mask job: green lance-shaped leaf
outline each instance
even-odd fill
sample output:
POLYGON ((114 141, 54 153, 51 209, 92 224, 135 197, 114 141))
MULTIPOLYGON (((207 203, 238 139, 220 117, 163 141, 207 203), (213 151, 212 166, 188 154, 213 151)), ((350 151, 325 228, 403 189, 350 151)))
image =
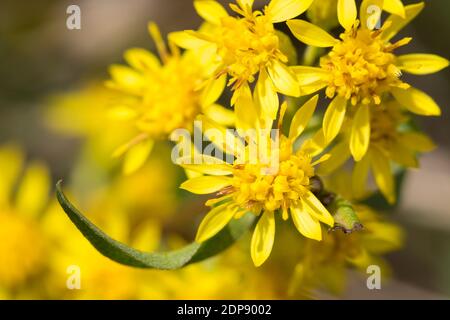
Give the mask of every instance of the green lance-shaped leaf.
POLYGON ((363 227, 353 207, 350 202, 339 197, 335 199, 330 208, 335 222, 334 230, 341 229, 345 233, 351 233, 355 231, 361 230, 363 227))
POLYGON ((233 220, 220 232, 212 238, 202 243, 192 243, 180 249, 168 252, 154 253, 143 252, 132 248, 110 237, 96 226, 74 207, 66 197, 63 192, 61 186, 62 181, 59 181, 56 186, 56 193, 58 201, 70 219, 84 236, 100 253, 114 261, 124 265, 141 268, 145 268, 171 270, 181 268, 189 264, 201 261, 216 255, 228 248, 246 232, 252 225, 254 221, 254 215, 248 214, 238 220, 233 220))

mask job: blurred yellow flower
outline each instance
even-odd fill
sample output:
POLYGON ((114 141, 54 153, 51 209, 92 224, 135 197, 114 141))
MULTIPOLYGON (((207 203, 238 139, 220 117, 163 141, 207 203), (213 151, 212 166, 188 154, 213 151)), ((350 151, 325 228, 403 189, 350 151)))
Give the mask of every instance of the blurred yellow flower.
POLYGON ((45 118, 47 126, 52 130, 58 133, 72 137, 83 138, 83 148, 82 152, 84 157, 89 157, 91 162, 96 163, 105 168, 110 168, 114 163, 111 159, 111 155, 118 145, 131 138, 137 133, 125 123, 119 122, 112 122, 109 114, 110 110, 114 103, 118 98, 118 94, 107 88, 99 81, 93 81, 84 84, 78 89, 51 95, 44 106, 45 118))
MULTIPOLYGON (((404 232, 400 227, 384 218, 378 213, 367 206, 356 203, 352 205, 359 219, 363 226, 362 230, 346 234, 337 230, 325 234, 323 241, 319 243, 308 240, 305 244, 302 261, 296 266, 289 293, 303 293, 303 295, 310 296, 312 290, 323 288, 337 295, 342 294, 345 288, 347 276, 347 270, 350 265, 365 273, 368 266, 375 265, 380 266, 383 277, 391 275, 389 266, 382 256, 390 252, 398 250, 404 245, 404 232)), ((325 181, 327 189, 337 193, 349 200, 353 199, 353 189, 347 185, 351 175, 341 171, 325 181)))
MULTIPOLYGON (((396 198, 394 173, 390 163, 393 162, 406 168, 418 168, 418 162, 416 156, 419 153, 428 152, 432 151, 435 147, 434 143, 426 135, 410 129, 405 129, 408 119, 403 112, 401 105, 396 100, 392 100, 388 102, 384 102, 379 106, 370 109, 370 125, 371 129, 370 134, 370 140, 365 153, 361 161, 355 163, 353 171, 352 183, 355 197, 361 198, 367 195, 367 183, 369 171, 372 171, 374 179, 381 192, 390 203, 394 203, 396 198)), ((329 151, 330 156, 330 160, 322 164, 319 168, 318 173, 322 175, 327 175, 333 172, 342 166, 351 156, 351 129, 357 119, 353 118, 348 120, 349 124, 345 126, 344 133, 341 140, 329 151)))
POLYGON ((206 81, 210 76, 210 71, 203 65, 197 52, 185 51, 182 55, 178 48, 170 41, 170 53, 163 40, 158 28, 154 23, 150 23, 148 28, 158 50, 162 63, 149 51, 139 48, 128 49, 125 53, 124 58, 130 66, 114 65, 110 67, 111 79, 106 82, 107 87, 122 93, 111 110, 112 117, 119 120, 130 121, 136 126, 138 134, 125 144, 116 149, 113 155, 118 156, 125 154, 124 167, 124 172, 129 174, 141 167, 148 157, 153 147, 155 140, 167 139, 174 130, 180 128, 192 130, 194 118, 200 113, 210 115, 225 124, 233 124, 233 117, 232 112, 214 103, 220 96, 225 86, 225 78, 221 77, 218 81, 210 82, 206 81))
POLYGON ((325 56, 321 58, 320 67, 292 67, 305 94, 312 93, 326 87, 326 97, 333 99, 328 107, 323 120, 323 130, 320 144, 327 145, 337 136, 341 129, 347 110, 353 105, 355 119, 350 139, 352 154, 356 161, 361 160, 365 153, 370 139, 370 109, 377 108, 387 94, 391 94, 402 106, 413 113, 428 116, 436 116, 441 114, 440 109, 433 99, 423 92, 400 80, 403 71, 409 73, 422 75, 437 72, 448 66, 448 61, 438 56, 429 54, 412 54, 397 56, 393 53, 394 50, 409 43, 412 38, 404 38, 394 43, 389 41, 406 25, 420 13, 425 4, 421 3, 405 6, 405 18, 395 15, 391 15, 379 30, 374 29, 377 18, 373 21, 369 19, 369 15, 366 9, 373 1, 364 1, 361 7, 360 15, 361 21, 356 20, 356 14, 344 9, 345 23, 341 22, 346 31, 340 35, 340 40, 336 39, 324 30, 306 21, 298 19, 287 21, 288 26, 296 37, 306 44, 321 47, 332 47, 331 51, 325 56))
POLYGON ((47 245, 46 239, 39 225, 39 220, 47 203, 50 187, 50 178, 46 167, 38 162, 30 163, 27 167, 23 168, 24 156, 20 149, 12 145, 0 147, 0 170, 2 177, 0 181, 0 255, 1 259, 0 268, 0 295, 4 298, 24 298, 31 293, 24 289, 28 282, 34 281, 45 269, 48 262, 46 253, 47 245))
MULTIPOLYGON (((238 133, 250 128, 258 128, 255 137, 244 136, 247 140, 246 146, 240 141, 226 141, 224 146, 228 151, 233 150, 235 158, 233 165, 218 160, 211 164, 185 164, 180 160, 181 165, 190 170, 201 172, 207 175, 187 180, 180 187, 195 194, 207 194, 218 193, 221 197, 208 201, 207 205, 213 207, 200 224, 197 234, 196 241, 202 242, 217 234, 231 219, 240 217, 248 211, 260 217, 251 242, 251 255, 255 265, 260 266, 269 256, 274 242, 275 230, 274 212, 280 212, 285 220, 289 218, 289 212, 298 231, 305 236, 320 241, 322 237, 320 222, 333 226, 333 219, 327 210, 310 190, 310 178, 314 176, 314 166, 327 159, 326 155, 313 162, 311 155, 300 148, 297 152, 293 148, 293 143, 305 129, 316 107, 318 96, 314 96, 297 111, 292 122, 288 136, 280 135, 279 145, 275 146, 268 157, 271 161, 267 162, 260 158, 252 159, 250 155, 255 144, 259 150, 269 148, 273 138, 267 128, 272 128, 272 121, 270 117, 260 121, 254 115, 256 109, 248 88, 246 96, 248 118, 242 120, 243 127, 237 127, 238 133)), ((280 109, 283 116, 286 106, 285 102, 280 109)), ((225 129, 216 125, 215 128, 224 133, 225 129)), ((282 127, 282 115, 278 123, 278 128, 282 127)), ((224 144, 216 141, 219 146, 224 144)))

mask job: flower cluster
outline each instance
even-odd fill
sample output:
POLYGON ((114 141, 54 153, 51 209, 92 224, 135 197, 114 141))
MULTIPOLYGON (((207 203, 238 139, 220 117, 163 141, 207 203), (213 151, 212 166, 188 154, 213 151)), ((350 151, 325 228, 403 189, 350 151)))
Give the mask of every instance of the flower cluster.
POLYGON ((377 192, 390 206, 396 203, 396 176, 407 169, 419 167, 418 155, 433 150, 434 142, 414 124, 414 116, 440 116, 441 110, 432 97, 407 82, 402 73, 425 76, 448 67, 448 60, 433 54, 397 54, 399 48, 407 50, 411 37, 395 38, 424 8, 424 2, 404 6, 400 0, 362 0, 358 11, 356 0, 271 0, 258 9, 253 0, 237 0, 226 8, 214 0, 193 0, 194 9, 204 21, 199 29, 171 32, 165 42, 154 22, 148 27, 160 57, 145 49, 133 48, 124 54, 128 66, 114 65, 110 67, 110 79, 105 82, 111 96, 100 104, 110 109, 105 123, 95 123, 92 137, 106 125, 122 121, 115 140, 124 140, 112 154, 125 157, 124 172, 139 174, 156 142, 169 141, 174 130, 181 129, 193 134, 197 131, 196 122, 202 123, 201 129, 215 150, 213 154, 191 140, 186 143, 195 154, 180 154, 176 162, 185 169, 188 178, 180 187, 194 194, 212 195, 206 202, 209 211, 198 226, 196 241, 201 244, 211 240, 234 221, 250 215, 255 222, 249 247, 254 266, 262 266, 274 250, 275 234, 282 222, 289 220, 298 232, 296 238, 303 253, 294 278, 303 289, 314 285, 332 268, 341 271, 349 265, 359 267, 381 260, 380 255, 401 247, 403 234, 400 228, 389 222, 364 201, 377 192), (305 61, 298 61, 298 48, 305 48, 305 61), (382 11, 390 14, 381 25, 382 11), (377 186, 370 188, 370 174, 377 186), (320 105, 326 106, 322 113, 320 105))
POLYGON ((395 55, 395 49, 408 44, 413 39, 408 37, 392 42, 395 35, 423 9, 423 3, 405 6, 399 1, 362 1, 358 20, 355 1, 337 0, 337 18, 344 31, 336 38, 323 29, 308 21, 294 18, 309 8, 313 1, 271 1, 261 11, 252 9, 253 1, 238 1, 230 6, 237 16, 231 17, 218 2, 196 0, 194 5, 199 15, 205 19, 205 25, 198 31, 177 32, 172 36, 176 44, 189 50, 207 50, 215 53, 210 63, 216 80, 227 73, 230 78, 228 85, 234 93, 229 106, 234 106, 236 129, 272 128, 272 120, 278 118, 278 128, 282 128, 283 116, 287 108, 279 108, 280 94, 292 97, 311 95, 324 89, 324 96, 331 101, 324 114, 321 127, 304 139, 298 137, 308 126, 309 119, 316 114, 317 94, 307 102, 294 114, 287 137, 280 133, 279 137, 277 172, 269 173, 263 170, 267 164, 242 162, 240 153, 246 153, 246 149, 270 138, 252 139, 242 138, 243 148, 234 153, 236 162, 184 167, 204 174, 184 182, 181 187, 194 193, 205 194, 217 193, 221 197, 207 202, 212 208, 198 228, 197 241, 204 241, 215 235, 233 218, 238 218, 248 211, 260 217, 251 240, 251 251, 254 264, 259 266, 266 260, 272 250, 275 232, 275 216, 278 212, 285 220, 291 217, 299 232, 310 239, 321 240, 321 222, 332 227, 336 224, 329 209, 314 193, 314 179, 326 176, 341 168, 352 156, 354 161, 353 175, 348 182, 355 188, 356 200, 370 195, 366 183, 370 169, 380 191, 392 205, 395 201, 395 180, 392 161, 404 168, 418 167, 417 153, 432 151, 434 145, 428 137, 410 126, 410 113, 428 116, 440 116, 440 109, 431 97, 402 80, 402 72, 424 75, 436 72, 449 65, 446 59, 430 54, 395 55), (288 59, 289 45, 282 45, 284 37, 274 29, 274 23, 285 22, 294 36, 308 46, 331 49, 319 58, 318 66, 302 66, 288 59), (371 4, 392 13, 380 28, 375 28, 382 11, 376 16, 370 15, 368 9, 371 4), (252 93, 248 85, 256 80, 252 93), (322 153, 320 160, 312 159, 322 153))

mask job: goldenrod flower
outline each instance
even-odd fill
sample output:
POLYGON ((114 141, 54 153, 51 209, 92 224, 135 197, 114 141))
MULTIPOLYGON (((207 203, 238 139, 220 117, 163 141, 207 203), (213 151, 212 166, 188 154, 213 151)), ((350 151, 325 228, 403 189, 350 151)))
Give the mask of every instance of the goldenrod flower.
POLYGON ((253 0, 236 0, 237 4, 230 4, 230 8, 239 16, 230 16, 221 4, 213 0, 194 0, 194 6, 198 13, 210 26, 207 30, 178 32, 171 35, 171 39, 180 46, 187 48, 203 48, 216 53, 212 62, 216 67, 215 77, 220 81, 223 75, 228 74, 230 78, 228 84, 235 92, 232 99, 232 106, 239 98, 244 84, 253 83, 258 75, 255 93, 256 98, 266 113, 275 119, 279 106, 277 92, 290 96, 300 96, 300 89, 294 75, 288 66, 288 52, 283 46, 284 42, 289 41, 285 35, 275 30, 274 23, 285 21, 299 15, 308 8, 310 1, 298 0, 273 0, 261 11, 253 11, 253 0))
MULTIPOLYGON (((326 233, 322 242, 318 243, 308 239, 304 246, 303 259, 296 267, 292 282, 291 293, 298 290, 310 294, 311 290, 323 287, 334 294, 342 294, 345 288, 348 267, 354 267, 366 274, 368 265, 376 265, 381 268, 383 276, 389 275, 390 268, 387 262, 383 259, 383 255, 400 249, 403 245, 405 236, 403 230, 399 226, 385 218, 379 213, 364 205, 355 202, 352 205, 364 229, 347 234, 338 230, 326 233)), ((336 193, 349 200, 354 200, 354 190, 348 183, 351 178, 347 172, 339 171, 330 178, 325 180, 326 189, 336 193)))
MULTIPOLYGON (((333 227, 333 217, 311 191, 311 179, 315 174, 315 165, 327 159, 326 155, 314 162, 310 154, 302 149, 294 150, 293 143, 304 130, 316 107, 318 96, 314 96, 298 110, 293 119, 288 136, 280 135, 279 144, 268 156, 269 162, 259 157, 255 158, 248 157, 255 145, 259 151, 266 151, 273 140, 266 128, 272 128, 272 121, 269 117, 260 122, 254 111, 255 107, 248 87, 245 96, 248 115, 241 127, 237 127, 238 133, 255 127, 257 131, 256 138, 247 135, 247 145, 244 146, 241 140, 225 139, 214 141, 221 146, 225 146, 227 152, 232 152, 235 157, 233 164, 217 161, 201 164, 183 164, 185 168, 206 174, 207 175, 187 180, 180 187, 196 194, 207 194, 216 193, 222 197, 208 201, 207 205, 213 207, 203 220, 199 227, 196 240, 202 242, 210 238, 220 231, 233 218, 238 218, 247 212, 260 216, 251 240, 251 255, 255 265, 260 266, 269 256, 274 242, 275 230, 275 221, 274 214, 280 213, 285 221, 290 215, 299 232, 305 236, 317 240, 322 240, 322 235, 320 221, 333 227)), ((220 132, 225 132, 224 128, 212 124, 207 126, 215 127, 220 132)), ((286 103, 281 106, 281 113, 284 114, 286 103)), ((282 115, 277 126, 281 127, 282 115)))
MULTIPOLYGON (((395 182, 393 170, 391 167, 391 161, 405 168, 418 168, 418 162, 416 158, 417 153, 428 152, 434 149, 435 145, 426 135, 415 131, 403 129, 409 118, 404 115, 402 108, 395 99, 388 102, 384 102, 375 108, 370 108, 370 126, 371 130, 369 133, 370 139, 363 157, 360 161, 355 163, 352 180, 354 195, 360 198, 366 195, 367 188, 366 187, 369 171, 372 171, 374 179, 377 185, 382 193, 390 203, 394 203, 396 198, 395 191, 395 182)), ((343 137, 330 151, 330 160, 320 166, 319 173, 323 175, 329 174, 344 164, 351 156, 352 143, 351 138, 351 129, 349 130, 344 130, 343 137)), ((355 118, 348 120, 348 128, 352 128, 359 119, 355 118)))
POLYGON ((22 174, 23 154, 17 147, 3 145, 0 149, 0 171, 2 175, 0 182, 0 255, 1 259, 0 268, 0 292, 13 295, 28 294, 21 290, 25 284, 41 273, 46 265, 46 239, 37 221, 47 202, 50 188, 50 179, 46 167, 36 161, 24 169, 22 181, 18 184, 17 192, 15 188, 18 177, 22 174))
POLYGON ((440 110, 434 100, 422 91, 412 87, 400 79, 403 71, 408 73, 424 75, 436 72, 448 66, 448 60, 435 55, 427 54, 411 54, 396 56, 393 52, 396 48, 408 44, 412 38, 404 38, 394 43, 390 43, 392 38, 424 8, 423 3, 405 6, 405 19, 392 14, 378 31, 373 29, 377 19, 373 21, 368 17, 367 6, 377 1, 367 0, 361 4, 361 22, 356 19, 356 15, 344 10, 346 23, 341 22, 347 30, 340 35, 340 40, 336 39, 322 29, 308 22, 301 20, 291 20, 286 23, 296 37, 307 44, 320 47, 332 47, 331 51, 325 56, 321 58, 320 67, 294 67, 300 84, 304 93, 312 93, 324 88, 328 98, 333 99, 330 104, 325 114, 323 122, 323 144, 327 145, 336 137, 342 126, 346 113, 350 109, 355 119, 351 135, 352 154, 356 161, 361 160, 367 149, 370 133, 370 109, 377 108, 385 96, 390 94, 406 109, 416 114, 428 116, 435 116, 440 115, 440 110))
POLYGON ((213 82, 206 82, 209 76, 208 68, 201 63, 201 58, 197 52, 186 51, 182 55, 176 46, 171 43, 169 52, 156 25, 150 22, 149 31, 156 44, 162 63, 151 53, 144 49, 136 48, 127 50, 124 56, 130 67, 119 65, 110 66, 111 80, 107 82, 107 86, 122 93, 122 98, 117 99, 116 106, 112 111, 113 115, 120 119, 130 120, 134 122, 139 133, 136 137, 116 150, 115 157, 127 153, 124 166, 125 173, 130 173, 136 170, 144 163, 152 149, 155 140, 167 139, 173 130, 180 128, 192 129, 194 117, 202 113, 218 116, 218 120, 229 124, 233 121, 229 111, 215 104, 225 86, 225 76, 213 82))

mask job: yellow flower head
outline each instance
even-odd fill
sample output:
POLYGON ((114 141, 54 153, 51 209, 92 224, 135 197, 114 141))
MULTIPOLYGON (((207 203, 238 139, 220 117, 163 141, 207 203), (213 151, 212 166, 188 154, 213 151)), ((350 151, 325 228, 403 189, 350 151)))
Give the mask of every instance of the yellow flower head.
POLYGON ((275 30, 274 23, 288 20, 304 12, 309 6, 309 1, 273 0, 261 11, 257 10, 253 11, 253 0, 236 0, 237 4, 230 4, 230 8, 239 16, 230 16, 224 8, 216 0, 194 0, 194 7, 210 26, 207 31, 188 31, 172 34, 172 39, 180 46, 186 48, 207 48, 214 53, 211 64, 216 65, 216 77, 229 74, 230 78, 228 84, 235 92, 232 101, 232 106, 238 99, 244 84, 252 83, 259 73, 257 96, 263 106, 274 120, 279 103, 278 102, 277 92, 292 96, 300 96, 300 89, 294 75, 287 65, 289 52, 293 51, 289 45, 289 39, 282 33, 275 30))
POLYGON ((2 176, 0 183, 0 254, 1 258, 0 269, 0 291, 13 292, 18 293, 19 289, 35 276, 42 272, 46 262, 45 252, 46 242, 39 226, 36 222, 37 217, 41 214, 48 199, 50 180, 47 170, 44 166, 38 163, 31 164, 26 168, 16 193, 13 192, 15 184, 22 170, 23 154, 15 147, 7 146, 0 149, 0 169, 2 176))
POLYGON ((351 106, 355 107, 353 124, 351 136, 351 152, 356 161, 360 160, 366 152, 370 138, 370 110, 379 106, 384 98, 391 95, 406 109, 416 114, 430 116, 440 115, 440 109, 431 97, 419 90, 412 87, 400 79, 403 71, 419 75, 434 73, 448 66, 448 60, 435 55, 425 54, 411 54, 398 56, 393 53, 394 49, 409 43, 412 38, 404 38, 392 44, 391 39, 423 9, 424 3, 405 6, 405 19, 397 15, 391 15, 379 30, 375 26, 381 15, 374 17, 368 14, 368 7, 373 4, 380 5, 380 1, 372 0, 366 0, 361 4, 360 21, 356 19, 356 12, 346 11, 340 22, 346 30, 340 35, 340 40, 336 39, 322 29, 308 22, 301 20, 291 20, 286 23, 297 38, 309 45, 323 47, 332 47, 331 51, 321 59, 320 68, 310 67, 294 67, 299 82, 305 94, 325 88, 326 95, 332 100, 324 116, 322 145, 328 145, 339 133, 345 118, 346 113, 351 106))
MULTIPOLYGON (((407 128, 407 123, 409 119, 405 114, 401 106, 394 100, 389 101, 384 102, 379 106, 370 109, 370 137, 367 150, 359 161, 355 164, 352 181, 354 194, 357 198, 361 198, 367 195, 367 188, 366 188, 369 172, 372 171, 374 179, 377 185, 382 193, 390 203, 394 203, 396 198, 395 191, 395 180, 393 171, 391 167, 391 162, 406 168, 418 168, 417 154, 432 151, 436 145, 424 134, 407 128)), ((352 146, 351 137, 352 123, 358 120, 353 117, 345 130, 342 138, 330 151, 330 161, 321 165, 318 172, 323 175, 330 174, 343 165, 351 156, 351 150, 352 146)))
MULTIPOLYGON (((354 267, 365 273, 369 265, 376 265, 382 268, 382 275, 390 274, 389 264, 383 259, 383 255, 400 249, 403 245, 405 236, 402 228, 385 218, 379 213, 364 205, 357 203, 352 203, 353 207, 363 228, 348 234, 336 230, 325 235, 323 241, 319 243, 308 240, 304 246, 303 259, 296 267, 291 287, 291 293, 298 290, 311 294, 310 290, 323 287, 332 293, 338 295, 343 293, 346 283, 346 273, 348 267, 354 267)), ((348 182, 352 177, 345 171, 340 171, 324 180, 327 190, 338 194, 349 200, 353 200, 356 190, 350 186, 348 182)))
POLYGON ((225 123, 230 122, 230 112, 215 104, 225 86, 225 77, 213 82, 207 80, 210 72, 201 62, 198 52, 185 51, 182 55, 176 46, 171 43, 169 52, 156 25, 150 22, 149 31, 156 44, 162 63, 151 53, 144 49, 136 48, 126 51, 124 56, 130 67, 119 65, 114 65, 110 67, 111 80, 107 82, 107 86, 122 93, 122 98, 117 98, 112 113, 116 118, 133 121, 137 129, 138 133, 135 138, 118 148, 114 154, 118 156, 128 152, 124 167, 125 173, 130 173, 138 169, 147 158, 153 146, 155 140, 167 139, 175 129, 184 128, 192 131, 194 118, 201 113, 219 116, 225 123))
MULTIPOLYGON (((318 96, 314 96, 298 110, 293 119, 288 136, 279 135, 279 144, 274 147, 266 158, 251 158, 252 149, 256 146, 259 151, 268 149, 274 140, 264 128, 272 128, 272 121, 269 117, 262 121, 250 110, 255 110, 255 105, 250 96, 250 91, 247 87, 247 103, 248 117, 237 128, 239 133, 256 127, 257 137, 244 135, 247 141, 245 146, 241 140, 211 138, 213 142, 233 152, 235 159, 233 163, 228 163, 215 159, 211 164, 182 164, 185 168, 203 173, 207 175, 187 180, 180 187, 196 194, 206 194, 217 193, 219 198, 207 201, 207 205, 213 207, 203 220, 199 227, 196 240, 200 242, 207 240, 216 234, 233 218, 239 218, 248 211, 261 217, 254 231, 251 246, 251 255, 255 265, 260 266, 269 256, 273 245, 275 232, 275 213, 280 213, 285 220, 290 216, 299 232, 305 236, 320 241, 322 237, 320 221, 333 227, 333 218, 312 191, 312 179, 315 165, 326 160, 327 155, 314 162, 309 153, 301 148, 297 151, 293 149, 293 143, 304 130, 316 107, 318 96)), ((278 127, 280 128, 286 104, 282 104, 278 127)), ((221 132, 226 130, 215 125, 204 124, 204 128, 212 126, 221 132)), ((207 155, 202 160, 212 160, 207 155)))

